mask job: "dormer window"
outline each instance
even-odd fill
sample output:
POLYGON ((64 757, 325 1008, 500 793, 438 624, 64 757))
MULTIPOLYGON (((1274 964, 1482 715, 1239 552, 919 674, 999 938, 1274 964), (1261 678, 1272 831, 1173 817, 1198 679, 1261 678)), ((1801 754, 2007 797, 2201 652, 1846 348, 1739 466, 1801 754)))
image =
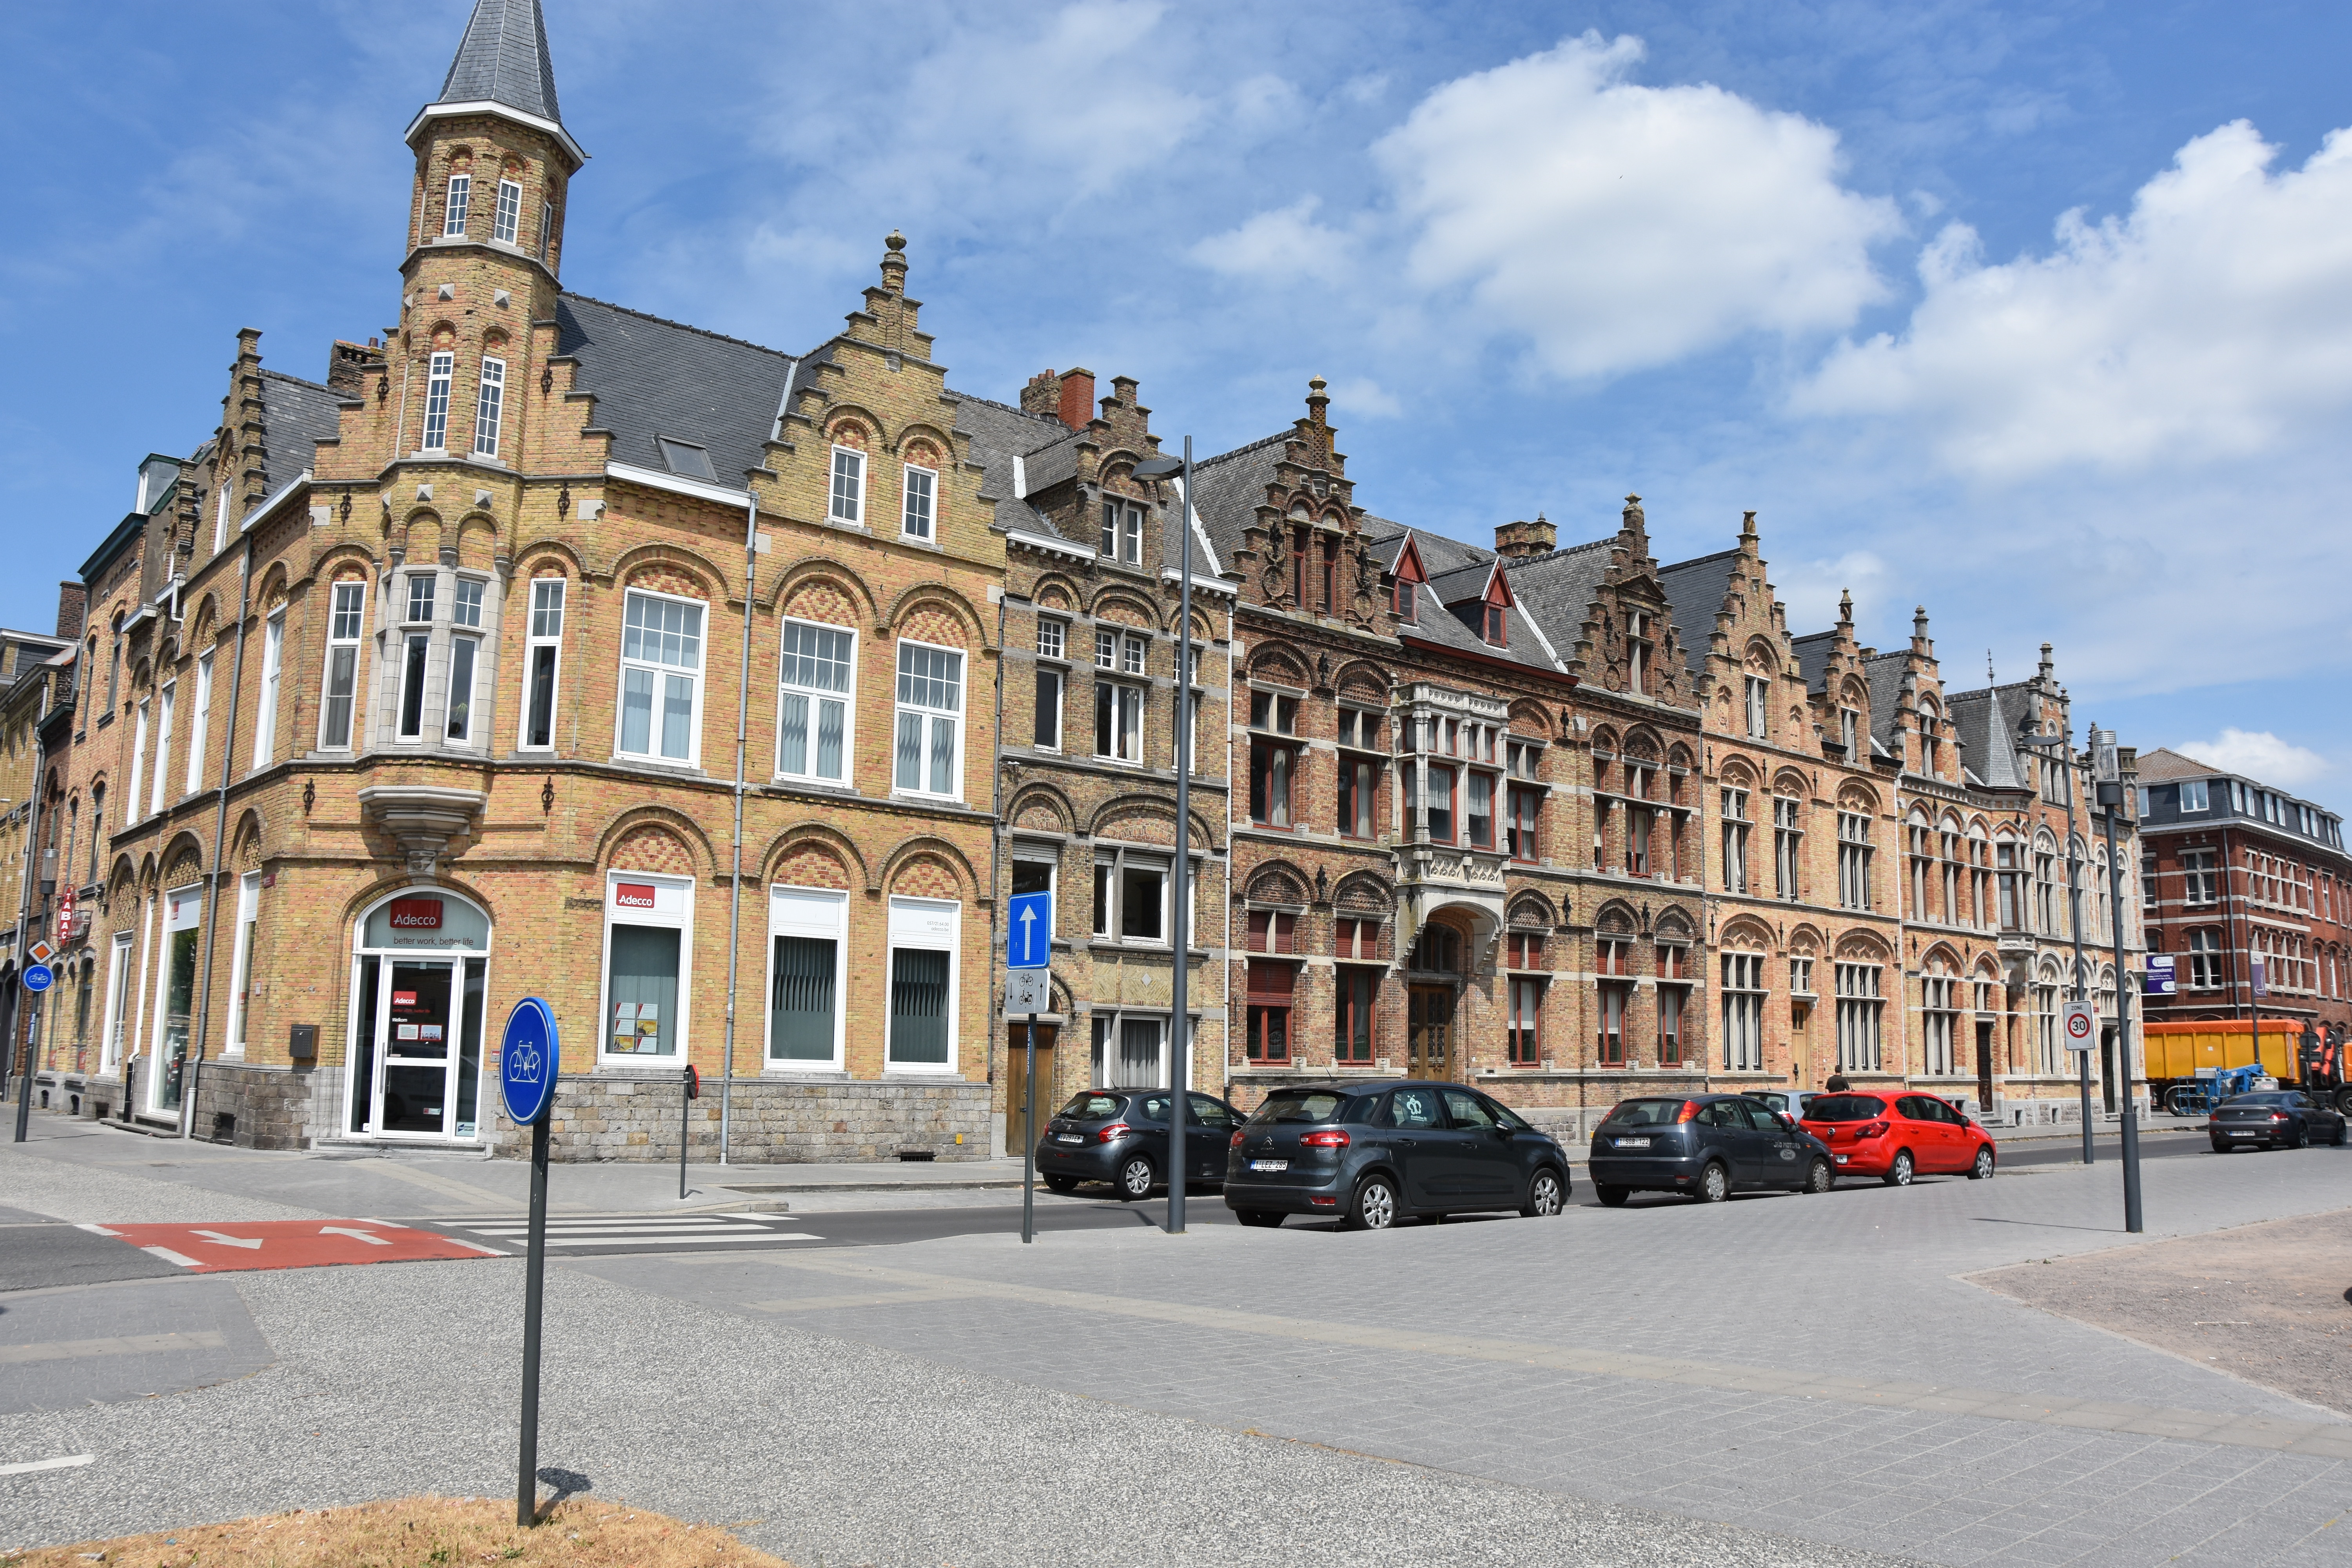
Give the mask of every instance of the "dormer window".
POLYGON ((453 174, 448 180, 445 207, 444 237, 461 237, 465 234, 469 203, 470 176, 464 174, 453 174))
POLYGON ((1409 579, 1400 577, 1395 584, 1395 613, 1400 621, 1413 625, 1417 619, 1417 598, 1415 584, 1409 579))
POLYGON ((715 482, 715 469, 707 448, 701 446, 665 437, 656 437, 656 445, 669 471, 678 476, 715 482))
POLYGON ((1142 509, 1108 497, 1103 500, 1098 552, 1102 556, 1132 565, 1140 565, 1142 557, 1142 509))
POLYGON ((521 184, 514 181, 502 179, 499 184, 494 222, 494 237, 499 242, 511 245, 517 242, 522 194, 521 184))
POLYGON ((1505 608, 1498 605, 1489 605, 1486 606, 1484 640, 1490 646, 1500 647, 1507 646, 1505 608))

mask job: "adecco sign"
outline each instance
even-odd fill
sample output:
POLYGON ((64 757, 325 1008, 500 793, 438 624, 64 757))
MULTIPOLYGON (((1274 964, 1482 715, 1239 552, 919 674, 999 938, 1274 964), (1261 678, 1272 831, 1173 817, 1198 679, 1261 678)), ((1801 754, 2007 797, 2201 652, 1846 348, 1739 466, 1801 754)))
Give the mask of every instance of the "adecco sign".
POLYGON ((443 903, 439 899, 394 899, 389 907, 388 922, 393 929, 402 931, 439 931, 443 922, 443 903))
POLYGON ((622 882, 614 884, 614 900, 615 906, 622 909, 651 910, 657 907, 657 890, 653 885, 622 882))

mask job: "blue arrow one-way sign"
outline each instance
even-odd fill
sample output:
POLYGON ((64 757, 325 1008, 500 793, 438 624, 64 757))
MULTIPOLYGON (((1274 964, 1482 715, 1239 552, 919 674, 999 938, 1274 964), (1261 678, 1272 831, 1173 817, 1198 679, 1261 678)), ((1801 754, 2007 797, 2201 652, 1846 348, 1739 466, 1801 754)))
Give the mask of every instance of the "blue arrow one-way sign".
POLYGON ((1014 895, 1009 900, 1007 964, 1012 969, 1048 967, 1054 925, 1051 891, 1014 895))

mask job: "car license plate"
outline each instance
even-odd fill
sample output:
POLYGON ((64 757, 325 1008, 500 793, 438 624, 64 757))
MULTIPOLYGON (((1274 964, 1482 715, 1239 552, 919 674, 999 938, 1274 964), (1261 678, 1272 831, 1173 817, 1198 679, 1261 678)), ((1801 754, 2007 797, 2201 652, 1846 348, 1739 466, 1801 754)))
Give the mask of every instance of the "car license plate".
POLYGON ((1271 1160, 1261 1159, 1249 1162, 1249 1169, 1255 1172, 1276 1173, 1287 1171, 1288 1165, 1287 1160, 1271 1160))
POLYGON ((1055 1141, 1062 1143, 1074 1144, 1083 1143, 1085 1140, 1084 1135, 1069 1133, 1055 1134, 1055 1141))
POLYGON ((1622 1149, 1645 1149, 1651 1146, 1651 1138, 1644 1137, 1621 1137, 1615 1140, 1615 1147, 1622 1149))

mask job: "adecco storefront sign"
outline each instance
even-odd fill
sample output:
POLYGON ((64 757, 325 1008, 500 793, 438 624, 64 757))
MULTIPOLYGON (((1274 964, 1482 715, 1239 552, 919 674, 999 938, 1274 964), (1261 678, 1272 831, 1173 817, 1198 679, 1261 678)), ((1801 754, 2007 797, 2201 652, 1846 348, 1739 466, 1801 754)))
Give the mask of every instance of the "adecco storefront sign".
POLYGON ((657 888, 649 884, 625 882, 616 882, 614 890, 614 900, 616 908, 625 910, 654 910, 658 907, 657 888))
POLYGON ((436 898, 394 899, 389 907, 389 926, 395 931, 439 931, 443 923, 444 902, 436 898))
POLYGON ((362 951, 433 951, 483 952, 488 948, 488 922, 483 913, 460 899, 424 895, 395 898, 369 912, 358 944, 362 951))

